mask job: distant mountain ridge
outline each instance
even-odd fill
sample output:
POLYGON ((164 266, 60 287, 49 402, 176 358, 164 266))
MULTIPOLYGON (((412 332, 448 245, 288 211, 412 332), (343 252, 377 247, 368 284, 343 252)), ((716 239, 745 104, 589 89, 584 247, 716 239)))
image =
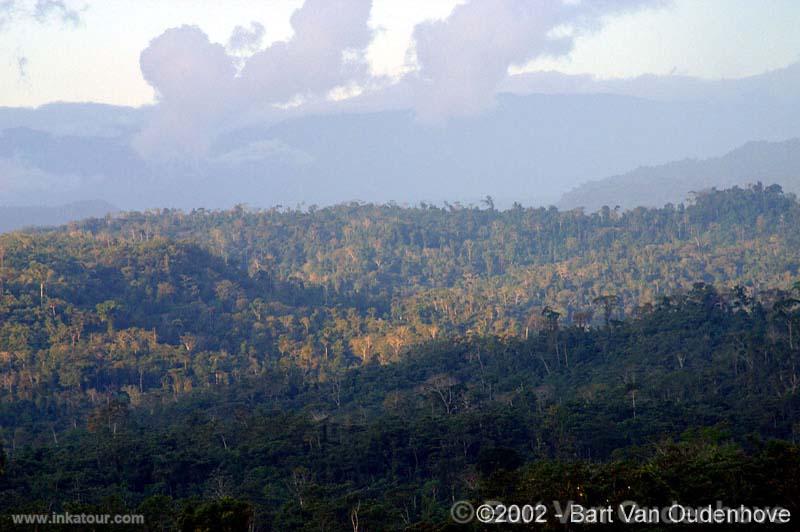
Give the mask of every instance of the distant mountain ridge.
POLYGON ((606 205, 612 207, 619 206, 626 209, 642 206, 649 207, 662 206, 667 203, 679 203, 686 200, 692 192, 716 187, 721 189, 760 181, 766 184, 780 184, 785 191, 800 194, 800 137, 780 142, 755 141, 749 142, 719 157, 703 159, 686 159, 655 166, 642 166, 630 172, 583 184, 564 194, 556 206, 562 209, 571 209, 581 207, 592 212, 606 205))
POLYGON ((499 204, 553 205, 564 193, 588 179, 624 173, 637 166, 659 164, 689 156, 714 157, 753 139, 777 141, 800 136, 800 101, 775 100, 759 94, 747 101, 659 101, 609 94, 502 94, 488 111, 435 124, 420 122, 411 110, 366 110, 351 106, 336 112, 290 117, 279 122, 257 121, 217 133, 203 152, 189 157, 180 154, 149 156, 138 152, 133 141, 154 108, 139 109, 60 105, 33 110, 0 109, 0 169, 3 202, 16 205, 55 204, 98 198, 127 210, 157 207, 206 208, 230 207, 242 202, 261 207, 304 204, 329 205, 352 200, 402 203, 456 201, 464 202, 491 195, 499 204))
POLYGON ((0 233, 8 232, 26 227, 37 226, 51 226, 60 225, 73 221, 94 217, 101 217, 107 214, 117 212, 117 208, 111 204, 100 200, 92 200, 69 203, 57 206, 0 206, 0 233))

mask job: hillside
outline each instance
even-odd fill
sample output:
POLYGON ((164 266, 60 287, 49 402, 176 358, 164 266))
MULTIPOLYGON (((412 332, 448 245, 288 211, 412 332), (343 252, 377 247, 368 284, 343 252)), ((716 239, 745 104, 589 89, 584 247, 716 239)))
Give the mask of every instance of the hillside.
POLYGON ((693 204, 618 212, 605 208, 594 214, 539 208, 496 209, 487 197, 485 208, 348 204, 322 209, 133 212, 0 236, 0 520, 12 511, 142 512, 153 529, 221 529, 223 520, 234 530, 350 529, 353 514, 371 530, 427 529, 446 526, 454 499, 534 501, 541 497, 590 502, 632 499, 657 505, 672 501, 781 504, 796 512, 800 382, 796 364, 800 318, 800 203, 775 184, 701 193, 693 204))
MULTIPOLYGON (((640 504, 668 505, 677 499, 695 504, 780 505, 798 513, 800 448, 796 444, 799 406, 795 360, 797 347, 787 333, 785 317, 744 296, 724 296, 700 282, 684 297, 668 298, 638 319, 589 330, 577 325, 544 329, 528 338, 478 338, 432 342, 410 351, 402 362, 389 366, 369 365, 319 380, 308 380, 290 366, 275 366, 233 376, 229 384, 199 384, 196 390, 141 396, 129 390, 95 398, 72 427, 30 446, 21 444, 26 430, 12 432, 5 474, 0 476, 1 510, 42 512, 61 507, 73 512, 135 511, 145 515, 151 529, 185 527, 243 530, 251 523, 258 530, 348 530, 354 514, 368 530, 426 530, 449 525, 452 500, 571 501, 593 505, 635 500, 640 504)), ((28 417, 33 406, 18 400, 14 416, 28 417)), ((5 407, 2 425, 21 427, 5 407)), ((552 516, 541 529, 562 530, 552 516)))
POLYGON ((629 209, 639 206, 652 207, 670 203, 677 204, 692 198, 692 193, 715 188, 720 189, 746 185, 761 181, 780 184, 787 192, 800 193, 800 138, 780 142, 750 142, 720 157, 704 159, 687 159, 662 165, 641 167, 630 172, 583 184, 564 194, 558 203, 559 208, 568 209, 582 207, 590 211, 598 210, 604 205, 629 209))

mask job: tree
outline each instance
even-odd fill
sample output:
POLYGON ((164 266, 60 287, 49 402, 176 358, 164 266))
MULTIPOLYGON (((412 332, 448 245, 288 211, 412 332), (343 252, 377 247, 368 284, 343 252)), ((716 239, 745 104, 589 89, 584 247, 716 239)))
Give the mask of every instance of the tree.
POLYGON ((226 497, 218 500, 185 505, 178 519, 179 530, 187 532, 206 531, 234 532, 251 530, 254 517, 253 508, 249 503, 226 497))
POLYGON ((125 421, 129 414, 128 401, 117 398, 107 400, 109 401, 95 410, 90 416, 88 422, 88 429, 93 432, 106 427, 114 436, 116 436, 119 425, 125 421))
POLYGON ((561 314, 549 306, 545 306, 542 311, 542 315, 545 319, 549 330, 554 333, 558 331, 558 322, 561 314))
POLYGON ((373 341, 370 335, 364 335, 366 336, 350 339, 350 345, 352 350, 361 360, 364 365, 370 362, 372 358, 373 341))
POLYGON ((24 273, 23 278, 29 281, 38 283, 39 287, 40 305, 44 307, 44 301, 46 294, 46 286, 48 282, 54 274, 53 270, 45 265, 35 261, 32 261, 27 269, 24 273))
POLYGON ((578 311, 573 314, 573 318, 576 324, 580 329, 584 329, 591 323, 593 316, 593 312, 590 310, 581 310, 583 311, 578 311))
POLYGON ((794 351, 793 338, 793 322, 797 319, 798 311, 800 308, 800 300, 792 298, 785 298, 778 301, 774 304, 773 309, 777 316, 785 321, 787 325, 789 348, 794 351))
POLYGON ((4 285, 6 273, 5 264, 5 247, 0 244, 0 298, 1 300, 4 294, 4 285))
POLYGON ((107 300, 95 306, 99 319, 107 325, 107 331, 109 335, 113 335, 114 331, 114 319, 120 309, 120 305, 115 301, 111 300, 107 300))
POLYGON ((399 360, 402 349, 409 343, 411 336, 410 329, 406 326, 399 326, 387 337, 387 342, 393 350, 394 360, 399 360))
POLYGON ((443 406, 447 415, 452 414, 455 408, 455 388, 459 383, 458 379, 446 374, 437 374, 428 378, 420 388, 423 393, 430 394, 439 399, 443 406))
POLYGON ((614 309, 619 304, 619 299, 617 295, 613 294, 609 294, 605 295, 599 296, 592 301, 596 304, 601 306, 603 311, 604 324, 606 328, 609 328, 614 309))
POLYGON ((140 504, 137 510, 139 513, 145 516, 145 520, 148 530, 159 531, 174 529, 177 525, 175 512, 174 503, 171 497, 163 495, 151 495, 140 504))
POLYGON ((297 500, 298 503, 301 508, 305 506, 305 495, 311 484, 312 484, 313 476, 310 470, 303 466, 299 466, 292 469, 291 474, 287 483, 287 487, 292 494, 297 500))

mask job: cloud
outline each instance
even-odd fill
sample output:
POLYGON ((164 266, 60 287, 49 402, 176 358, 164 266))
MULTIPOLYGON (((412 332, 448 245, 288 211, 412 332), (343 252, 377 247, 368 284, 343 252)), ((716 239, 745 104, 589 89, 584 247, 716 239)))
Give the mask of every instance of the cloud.
POLYGON ((0 30, 4 29, 6 25, 16 20, 33 19, 40 23, 45 23, 52 18, 56 18, 66 25, 76 27, 80 24, 82 12, 86 10, 87 6, 76 7, 72 2, 61 0, 37 0, 33 2, 29 0, 0 0, 0 30))
POLYGON ((419 68, 410 81, 414 84, 414 106, 421 118, 433 118, 480 112, 492 104, 498 86, 508 75, 508 67, 542 56, 558 56, 568 54, 572 49, 575 37, 582 32, 595 30, 602 25, 603 17, 622 11, 661 4, 659 0, 596 0, 579 2, 556 0, 501 0, 493 1, 473 0, 456 7, 448 19, 421 23, 414 31, 414 50, 419 68))
MULTIPOLYGON (((139 153, 152 157, 204 157, 216 134, 228 125, 280 115, 290 102, 307 102, 323 99, 333 89, 365 78, 368 72, 363 53, 373 34, 367 24, 372 0, 309 0, 291 16, 294 35, 289 40, 277 42, 245 59, 242 63, 219 44, 211 43, 205 33, 193 26, 170 29, 152 41, 139 57, 143 78, 156 90, 158 113, 133 142, 139 153)), ((228 47, 232 50, 254 45, 259 40, 264 28, 252 24, 250 29, 235 30, 228 47)))
POLYGON ((232 104, 231 100, 236 69, 233 59, 220 44, 211 43, 205 33, 195 26, 184 26, 168 30, 152 41, 140 55, 140 66, 144 79, 155 89, 158 102, 158 111, 152 114, 151 120, 134 139, 134 146, 143 154, 151 156, 163 155, 163 149, 178 157, 193 157, 206 151, 211 140, 210 133, 218 126, 232 104))
POLYGON ((265 34, 265 29, 263 25, 256 21, 252 21, 249 27, 237 25, 234 29, 227 45, 227 49, 232 53, 237 54, 251 54, 260 48, 265 34))
POLYGON ((292 15, 291 20, 295 35, 287 41, 275 43, 266 49, 255 54, 247 61, 241 73, 241 97, 254 100, 267 98, 273 102, 285 102, 299 94, 311 96, 323 95, 336 86, 363 77, 367 74, 367 66, 363 54, 372 37, 372 31, 367 24, 371 7, 371 0, 307 0, 303 6, 292 15))
POLYGON ((216 104, 214 96, 224 96, 229 89, 236 72, 233 62, 222 45, 211 43, 206 35, 196 26, 184 26, 168 30, 160 36, 153 40, 140 56, 140 66, 144 79, 156 90, 159 101, 177 107, 203 107, 216 104))
POLYGON ((16 6, 15 0, 0 0, 0 30, 4 29, 4 28, 12 18, 14 14, 16 6))
POLYGON ((365 53, 375 35, 369 24, 371 0, 308 0, 291 16, 292 37, 259 50, 265 28, 257 22, 235 28, 226 46, 211 42, 199 28, 191 26, 171 29, 152 41, 139 58, 143 76, 156 92, 158 112, 134 142, 139 153, 149 156, 203 159, 221 131, 258 122, 263 124, 299 114, 358 107, 373 109, 411 107, 422 120, 439 120, 482 112, 493 104, 495 96, 508 76, 509 67, 539 57, 569 54, 578 35, 601 28, 607 16, 629 10, 663 4, 666 0, 491 0, 471 0, 456 7, 446 19, 425 22, 414 28, 412 53, 417 67, 399 80, 371 76, 365 53))
POLYGON ((40 22, 44 22, 49 18, 54 16, 61 20, 63 24, 69 24, 77 27, 80 23, 81 13, 86 7, 78 8, 74 7, 62 0, 37 0, 33 12, 35 18, 40 22))

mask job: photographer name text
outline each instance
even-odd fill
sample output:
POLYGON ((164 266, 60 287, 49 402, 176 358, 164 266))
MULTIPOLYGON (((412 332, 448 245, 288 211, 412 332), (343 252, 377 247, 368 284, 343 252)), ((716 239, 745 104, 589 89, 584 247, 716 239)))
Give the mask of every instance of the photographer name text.
POLYGON ((506 505, 496 501, 487 501, 474 508, 469 501, 457 501, 451 509, 451 518, 458 523, 468 523, 474 519, 482 523, 515 524, 545 523, 554 519, 563 524, 608 524, 612 523, 631 524, 673 524, 677 525, 696 524, 787 524, 791 522, 791 511, 781 506, 765 507, 740 505, 733 507, 725 506, 720 500, 715 505, 693 506, 676 502, 666 506, 648 506, 640 505, 633 501, 626 501, 617 505, 587 506, 571 501, 564 503, 555 500, 549 506, 542 503, 521 505, 515 504, 506 505))

